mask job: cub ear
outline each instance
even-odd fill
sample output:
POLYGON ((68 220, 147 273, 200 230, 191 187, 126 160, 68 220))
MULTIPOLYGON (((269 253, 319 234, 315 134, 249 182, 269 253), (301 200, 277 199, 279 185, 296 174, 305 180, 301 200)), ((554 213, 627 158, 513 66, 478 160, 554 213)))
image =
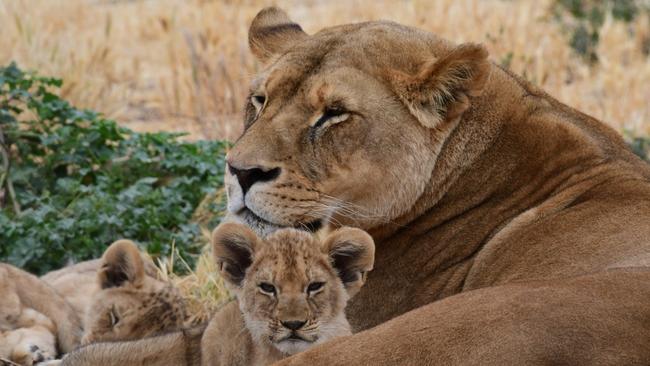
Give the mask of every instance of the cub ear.
POLYGON ((434 128, 444 121, 448 121, 460 116, 469 106, 469 97, 480 95, 487 81, 490 71, 490 65, 487 50, 480 44, 467 43, 458 46, 449 53, 436 60, 424 64, 416 75, 408 75, 398 71, 390 71, 390 78, 395 90, 414 116, 426 127, 434 128))
POLYGON ((101 289, 116 287, 121 287, 130 284, 136 287, 140 287, 143 283, 145 276, 145 272, 144 263, 138 248, 131 240, 118 240, 110 245, 103 255, 101 268, 98 272, 98 279, 101 289))
POLYGON ((289 19, 288 15, 281 9, 274 7, 268 7, 263 9, 257 14, 253 20, 249 30, 249 46, 252 52, 262 63, 266 63, 273 55, 276 55, 307 36, 300 26, 289 19))
POLYGON ((232 285, 237 287, 241 286, 246 271, 252 263, 254 252, 259 240, 256 234, 245 225, 237 223, 225 223, 218 226, 212 233, 212 240, 213 256, 223 278, 232 285))
POLYGON ((372 237, 367 233, 360 229, 347 227, 343 227, 334 231, 327 236, 324 242, 324 249, 329 256, 333 266, 338 272, 338 274, 349 295, 352 296, 357 293, 365 281, 367 272, 373 269, 375 246, 372 237))

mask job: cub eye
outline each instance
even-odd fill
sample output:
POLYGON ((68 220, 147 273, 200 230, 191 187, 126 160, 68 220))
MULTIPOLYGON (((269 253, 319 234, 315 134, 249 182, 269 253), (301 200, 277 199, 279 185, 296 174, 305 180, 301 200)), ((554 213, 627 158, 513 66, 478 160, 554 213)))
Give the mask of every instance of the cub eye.
POLYGON ((323 282, 313 282, 308 285, 307 290, 308 293, 313 293, 322 289, 325 283, 323 282))
POLYGON ((322 127, 326 124, 331 125, 339 123, 344 121, 348 119, 350 115, 350 113, 344 109, 339 107, 327 107, 323 112, 320 118, 311 126, 315 129, 322 127))
POLYGON ((259 284, 259 288, 263 291, 262 292, 272 295, 275 295, 276 293, 276 287, 269 283, 264 282, 259 284))
POLYGON ((266 100, 266 97, 262 95, 254 95, 252 96, 251 97, 251 102, 258 112, 259 112, 264 105, 266 100))
POLYGON ((109 317, 111 326, 113 327, 119 323, 120 319, 115 309, 112 309, 109 313, 109 317))

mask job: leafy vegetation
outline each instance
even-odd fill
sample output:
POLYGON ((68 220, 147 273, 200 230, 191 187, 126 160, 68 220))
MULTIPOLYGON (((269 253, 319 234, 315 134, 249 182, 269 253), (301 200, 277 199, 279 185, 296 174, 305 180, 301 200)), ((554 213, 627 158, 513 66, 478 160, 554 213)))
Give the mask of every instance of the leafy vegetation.
MULTIPOLYGON (((42 77, 21 70, 14 64, 0 68, 0 259, 36 273, 42 273, 60 267, 70 260, 76 261, 99 257, 108 244, 119 238, 131 238, 154 256, 168 256, 175 247, 190 266, 201 251, 201 231, 199 225, 192 221, 193 213, 206 194, 214 193, 222 184, 226 143, 218 141, 182 142, 179 134, 161 133, 135 133, 92 111, 78 109, 56 95, 63 82, 59 79, 42 77)), ((218 218, 222 208, 218 202, 203 206, 218 218)))
POLYGON ((556 0, 553 10, 555 18, 560 22, 570 35, 569 43, 573 50, 587 61, 594 63, 598 61, 598 56, 596 50, 600 37, 600 30, 605 20, 609 13, 614 20, 629 23, 633 21, 640 11, 649 11, 647 4, 637 0, 556 0))

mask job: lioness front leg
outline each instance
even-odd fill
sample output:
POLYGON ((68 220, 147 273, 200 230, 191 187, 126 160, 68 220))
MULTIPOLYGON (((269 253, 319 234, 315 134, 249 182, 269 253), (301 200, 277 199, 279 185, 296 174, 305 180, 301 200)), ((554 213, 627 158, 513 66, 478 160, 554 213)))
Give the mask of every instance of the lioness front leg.
POLYGON ((544 365, 552 364, 593 365, 650 365, 650 306, 647 301, 650 296, 650 268, 612 271, 550 282, 520 283, 477 290, 450 297, 407 313, 372 329, 347 337, 334 340, 326 344, 276 363, 281 366, 296 365, 544 365))

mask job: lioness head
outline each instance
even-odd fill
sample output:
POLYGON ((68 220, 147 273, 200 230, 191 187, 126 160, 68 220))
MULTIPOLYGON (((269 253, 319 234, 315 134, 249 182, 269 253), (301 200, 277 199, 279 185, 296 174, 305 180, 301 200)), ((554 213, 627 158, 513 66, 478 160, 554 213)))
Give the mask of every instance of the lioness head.
POLYGON ((237 297, 247 326, 255 342, 267 342, 285 354, 293 354, 337 336, 350 334, 350 328, 345 316, 344 310, 347 300, 359 290, 365 280, 366 273, 372 269, 374 260, 374 244, 372 238, 361 229, 341 228, 331 233, 321 242, 306 232, 293 229, 281 229, 261 240, 248 227, 239 224, 227 223, 220 226, 214 231, 212 240, 215 259, 223 276, 237 297))
POLYGON ((227 156, 228 170, 226 179, 230 213, 262 234, 278 227, 303 227, 315 229, 326 223, 353 226, 369 229, 408 213, 423 193, 431 177, 440 150, 462 115, 481 92, 489 75, 490 66, 485 48, 475 44, 452 45, 432 35, 390 22, 371 22, 328 28, 309 36, 282 11, 276 8, 266 8, 253 19, 249 34, 250 48, 264 66, 252 84, 245 115, 244 132, 227 156))
POLYGON ((155 277, 148 268, 153 267, 153 263, 147 263, 133 242, 126 240, 118 240, 107 249, 102 258, 102 265, 97 274, 100 290, 93 298, 86 314, 82 344, 95 342, 137 339, 181 327, 186 317, 183 298, 177 290, 169 284, 155 277))

